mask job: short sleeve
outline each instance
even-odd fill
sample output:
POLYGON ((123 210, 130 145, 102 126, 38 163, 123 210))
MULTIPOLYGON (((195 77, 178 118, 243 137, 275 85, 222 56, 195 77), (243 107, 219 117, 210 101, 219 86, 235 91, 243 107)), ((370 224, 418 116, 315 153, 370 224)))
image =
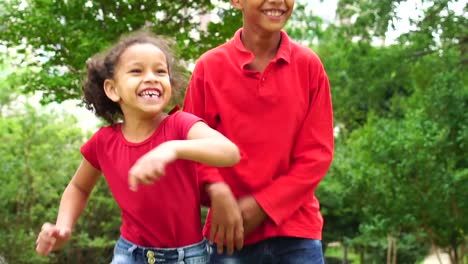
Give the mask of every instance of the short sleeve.
POLYGON ((177 137, 180 139, 187 139, 187 136, 190 130, 195 123, 200 122, 205 122, 201 118, 189 113, 180 111, 173 114, 172 115, 173 124, 172 124, 177 132, 177 137))
POLYGON ((87 142, 86 142, 82 145, 81 150, 81 152, 84 158, 94 167, 99 170, 101 170, 98 157, 98 144, 102 129, 101 127, 87 142))

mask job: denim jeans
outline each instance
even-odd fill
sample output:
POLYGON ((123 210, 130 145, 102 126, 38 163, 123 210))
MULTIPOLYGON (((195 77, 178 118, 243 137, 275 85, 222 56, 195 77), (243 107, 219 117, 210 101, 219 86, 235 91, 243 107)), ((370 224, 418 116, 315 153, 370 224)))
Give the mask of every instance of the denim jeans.
POLYGON ((130 242, 121 237, 120 237, 115 246, 113 258, 111 264, 151 264, 155 263, 178 264, 204 264, 208 263, 210 252, 211 250, 206 240, 200 242, 192 245, 178 248, 155 248, 141 247, 130 242))
POLYGON ((246 246, 239 251, 235 251, 233 255, 229 256, 224 251, 222 255, 218 255, 216 249, 216 245, 212 245, 212 252, 210 263, 217 264, 310 264, 324 264, 324 259, 321 241, 319 240, 289 237, 276 237, 259 242, 255 244, 246 246))

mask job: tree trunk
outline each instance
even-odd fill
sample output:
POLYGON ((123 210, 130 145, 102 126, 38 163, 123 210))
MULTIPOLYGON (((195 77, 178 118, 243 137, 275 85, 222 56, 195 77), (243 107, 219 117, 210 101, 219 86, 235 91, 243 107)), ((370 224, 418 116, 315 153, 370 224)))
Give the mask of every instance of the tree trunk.
POLYGON ((387 238, 387 258, 386 262, 387 264, 391 264, 391 256, 392 248, 391 237, 390 234, 387 238))
POLYGON ((397 252, 398 248, 397 245, 397 241, 393 236, 389 235, 388 236, 388 240, 387 257, 387 264, 396 264, 397 262, 397 252))
POLYGON ((457 264, 459 263, 458 254, 458 249, 459 247, 456 241, 456 239, 453 239, 452 242, 452 246, 450 251, 449 252, 450 259, 452 263, 453 264, 457 264))
POLYGON ((346 245, 346 244, 343 243, 343 255, 342 264, 348 264, 348 249, 346 245))
POLYGON ((442 260, 439 253, 439 249, 435 248, 435 250, 436 256, 440 264, 443 264, 442 260))
POLYGON ((360 263, 365 263, 365 248, 366 247, 362 246, 360 248, 360 255, 359 253, 360 257, 360 263))

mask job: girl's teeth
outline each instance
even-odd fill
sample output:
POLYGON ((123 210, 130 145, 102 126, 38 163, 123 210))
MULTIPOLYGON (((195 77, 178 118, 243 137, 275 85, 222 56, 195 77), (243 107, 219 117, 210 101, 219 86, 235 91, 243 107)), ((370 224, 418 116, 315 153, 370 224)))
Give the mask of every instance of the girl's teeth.
POLYGON ((144 92, 140 95, 146 97, 151 97, 155 96, 159 97, 162 95, 158 92, 144 92))
POLYGON ((268 11, 264 12, 267 14, 265 15, 272 16, 281 16, 282 14, 282 12, 278 10, 271 10, 273 11, 268 11))

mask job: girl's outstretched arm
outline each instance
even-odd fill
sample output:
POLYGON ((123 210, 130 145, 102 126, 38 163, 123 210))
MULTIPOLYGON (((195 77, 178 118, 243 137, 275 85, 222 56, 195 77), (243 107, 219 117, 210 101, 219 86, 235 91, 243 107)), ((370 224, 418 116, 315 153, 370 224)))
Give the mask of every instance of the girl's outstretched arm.
POLYGON ((61 200, 58 214, 56 224, 46 223, 43 225, 36 241, 36 249, 37 253, 44 256, 49 254, 51 251, 59 249, 69 240, 73 228, 85 207, 91 192, 98 180, 101 172, 95 168, 87 161, 84 158, 75 174, 63 193, 61 200))

